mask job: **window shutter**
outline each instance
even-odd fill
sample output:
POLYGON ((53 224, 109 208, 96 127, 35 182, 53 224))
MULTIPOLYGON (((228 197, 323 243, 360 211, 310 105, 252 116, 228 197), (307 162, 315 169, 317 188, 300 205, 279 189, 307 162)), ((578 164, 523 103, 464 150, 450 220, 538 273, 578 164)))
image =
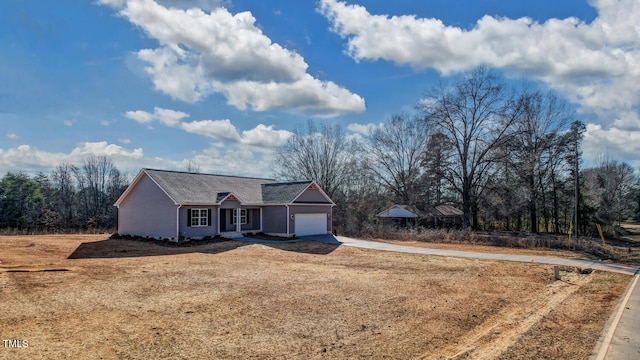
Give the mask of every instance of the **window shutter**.
POLYGON ((207 209, 207 226, 211 226, 212 225, 211 218, 212 213, 212 209, 207 209))
POLYGON ((191 210, 193 209, 187 209, 187 227, 191 227, 191 210))

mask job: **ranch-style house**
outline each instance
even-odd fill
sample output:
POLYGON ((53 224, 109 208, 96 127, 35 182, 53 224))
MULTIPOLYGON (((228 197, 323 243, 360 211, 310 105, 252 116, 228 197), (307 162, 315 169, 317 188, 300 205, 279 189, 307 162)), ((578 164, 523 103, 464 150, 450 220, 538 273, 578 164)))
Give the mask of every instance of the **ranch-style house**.
POLYGON ((246 233, 261 233, 285 237, 325 234, 332 232, 332 208, 336 205, 314 181, 279 182, 269 179, 195 173, 148 169, 142 169, 114 205, 118 208, 118 234, 140 236, 174 241, 190 238, 194 239, 218 235, 229 238, 239 237, 246 233))

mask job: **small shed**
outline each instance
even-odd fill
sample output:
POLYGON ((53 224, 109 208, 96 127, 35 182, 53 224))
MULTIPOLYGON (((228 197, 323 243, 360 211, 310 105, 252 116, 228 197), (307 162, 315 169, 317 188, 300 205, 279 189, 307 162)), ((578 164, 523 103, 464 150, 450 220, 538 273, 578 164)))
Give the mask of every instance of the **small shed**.
POLYGON ((463 212, 455 207, 450 205, 438 205, 427 207, 423 212, 422 223, 427 226, 434 227, 447 227, 449 228, 462 226, 463 212))
POLYGON ((380 212, 376 216, 384 220, 392 222, 399 226, 405 227, 410 226, 415 226, 420 218, 422 217, 422 212, 413 205, 393 205, 393 206, 380 212))

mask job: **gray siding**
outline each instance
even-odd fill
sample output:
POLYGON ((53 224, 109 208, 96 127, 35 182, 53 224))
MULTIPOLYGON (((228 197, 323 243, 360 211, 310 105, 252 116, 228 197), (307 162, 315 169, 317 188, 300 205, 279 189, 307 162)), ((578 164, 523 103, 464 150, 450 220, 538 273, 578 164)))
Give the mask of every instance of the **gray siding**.
POLYGON ((191 238, 200 238, 206 236, 215 236, 217 233, 217 207, 207 206, 186 206, 186 205, 180 208, 180 231, 184 237, 191 238), (211 220, 208 226, 200 226, 194 227, 192 226, 188 226, 188 212, 191 209, 211 209, 211 220))
POLYGON ((231 209, 240 208, 241 206, 240 202, 237 201, 227 200, 223 202, 220 207, 226 209, 231 209))
POLYGON ((248 213, 248 223, 242 225, 242 229, 240 230, 259 230, 260 228, 260 209, 247 209, 248 213))
POLYGON ((124 235, 129 235, 146 236, 160 239, 165 238, 171 239, 176 237, 176 206, 173 202, 148 176, 144 175, 140 179, 138 183, 131 191, 121 204, 118 210, 118 233, 124 235))
MULTIPOLYGON (((295 214, 321 213, 328 214, 332 214, 332 208, 329 206, 319 206, 292 205, 290 208, 290 214, 295 216, 295 214)), ((332 232, 332 227, 331 218, 327 215, 327 233, 332 232)), ((295 221, 290 218, 290 232, 295 235, 295 221)))
POLYGON ((295 200, 295 203, 329 203, 326 198, 322 195, 320 191, 317 190, 307 189, 295 200))
MULTIPOLYGON (((251 208, 247 209, 248 213, 248 223, 244 224, 241 224, 241 231, 247 231, 256 230, 256 231, 260 229, 260 209, 251 208)), ((236 224, 232 224, 233 215, 234 209, 221 209, 221 216, 222 220, 221 225, 221 232, 230 231, 236 231, 236 224)))
POLYGON ((266 233, 281 234, 285 234, 287 229, 286 226, 286 219, 287 215, 285 206, 267 206, 263 208, 263 231, 266 233))

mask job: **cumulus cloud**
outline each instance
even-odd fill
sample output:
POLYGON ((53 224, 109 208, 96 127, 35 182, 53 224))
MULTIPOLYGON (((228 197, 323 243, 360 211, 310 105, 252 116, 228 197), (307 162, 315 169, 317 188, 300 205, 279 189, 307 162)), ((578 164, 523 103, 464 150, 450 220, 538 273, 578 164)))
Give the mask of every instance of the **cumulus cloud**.
POLYGON ((600 159, 604 156, 615 154, 618 159, 629 163, 637 169, 640 167, 640 160, 637 155, 640 153, 640 129, 632 130, 626 130, 614 127, 606 128, 598 124, 589 123, 586 126, 583 143, 583 153, 585 158, 593 160, 600 159))
POLYGON ((628 107, 640 101, 640 82, 636 81, 640 72, 640 4, 637 0, 595 0, 590 2, 598 11, 598 16, 592 23, 586 23, 576 18, 552 19, 539 23, 529 18, 511 19, 485 16, 478 20, 474 27, 468 30, 444 24, 441 20, 432 18, 419 18, 413 15, 395 16, 370 14, 365 7, 336 0, 320 0, 319 11, 330 20, 332 30, 347 40, 346 53, 355 60, 384 60, 417 68, 434 68, 444 74, 466 70, 484 64, 516 71, 546 82, 586 108, 605 108, 628 107))
MULTIPOLYGON (((166 7, 151 0, 128 0, 124 1, 102 0, 102 2, 120 8, 119 14, 141 28, 151 37, 158 40, 160 47, 153 49, 143 49, 137 52, 138 57, 149 65, 145 69, 154 83, 156 89, 182 101, 193 103, 214 92, 223 94, 231 105, 243 110, 249 108, 256 111, 263 111, 275 109, 324 115, 330 115, 365 111, 364 99, 333 82, 317 79, 307 73, 308 65, 299 54, 271 41, 255 24, 256 20, 250 12, 232 14, 224 7, 213 7, 207 12, 197 8, 166 7)), ((199 1, 187 1, 194 4, 199 1)))
POLYGON ((138 159, 143 157, 143 150, 139 148, 132 150, 128 150, 118 145, 110 144, 105 141, 98 142, 83 142, 70 153, 71 158, 79 158, 88 155, 96 155, 100 156, 102 155, 112 157, 121 157, 138 159))
POLYGON ((8 138, 14 140, 19 138, 18 134, 10 133, 6 135, 7 137, 8 138))
POLYGON ((124 116, 142 124, 147 124, 157 120, 166 126, 177 127, 187 132, 233 143, 240 143, 253 147, 274 149, 283 144, 293 134, 285 130, 275 130, 273 125, 258 124, 255 128, 243 131, 241 136, 238 130, 229 119, 215 120, 201 120, 186 122, 181 121, 191 116, 183 112, 155 107, 153 113, 141 110, 131 111, 127 111, 124 116))
MULTIPOLYGON (((263 177, 271 175, 271 165, 276 153, 274 147, 255 147, 256 138, 261 138, 254 135, 267 128, 266 136, 272 131, 279 132, 259 124, 256 128, 243 133, 247 140, 228 143, 221 147, 219 143, 215 143, 200 152, 194 152, 190 158, 180 159, 170 159, 146 156, 141 148, 130 149, 104 141, 94 142, 82 142, 68 152, 48 152, 27 144, 23 144, 14 148, 0 149, 0 167, 6 171, 23 172, 34 174, 40 171, 49 172, 61 163, 80 164, 85 156, 96 155, 107 155, 119 169, 133 175, 141 168, 145 167, 184 170, 188 163, 196 163, 203 172, 263 177)), ((272 145, 280 142, 276 141, 272 145)))
POLYGON ((146 112, 141 110, 132 111, 128 111, 123 115, 126 117, 140 123, 145 124, 151 123, 153 120, 158 121, 163 124, 169 126, 175 126, 179 125, 182 119, 189 117, 189 114, 179 111, 157 107, 155 107, 153 113, 146 112))
POLYGON ((291 132, 284 130, 274 130, 274 126, 272 125, 267 126, 259 123, 255 128, 243 132, 242 141, 245 144, 253 146, 269 148, 276 148, 284 144, 292 134, 291 132))
POLYGON ((131 168, 131 164, 133 164, 144 158, 143 150, 140 147, 132 150, 104 141, 99 142, 84 142, 79 144, 68 153, 60 152, 52 152, 44 151, 30 145, 24 144, 14 148, 4 149, 0 148, 0 167, 9 171, 25 171, 29 172, 42 171, 46 171, 54 168, 61 163, 65 162, 79 164, 83 157, 91 155, 104 155, 110 157, 116 165, 131 168))
POLYGON ((350 131, 367 136, 371 134, 379 125, 373 124, 374 123, 362 124, 356 123, 352 123, 347 126, 347 127, 350 131))
POLYGON ((224 140, 230 140, 235 142, 240 141, 240 137, 235 126, 231 124, 230 120, 226 119, 222 120, 207 120, 195 121, 181 124, 182 129, 188 132, 224 140))

